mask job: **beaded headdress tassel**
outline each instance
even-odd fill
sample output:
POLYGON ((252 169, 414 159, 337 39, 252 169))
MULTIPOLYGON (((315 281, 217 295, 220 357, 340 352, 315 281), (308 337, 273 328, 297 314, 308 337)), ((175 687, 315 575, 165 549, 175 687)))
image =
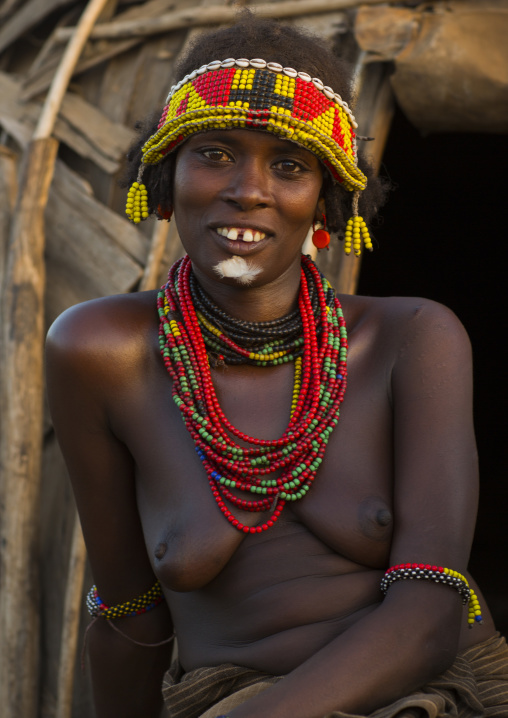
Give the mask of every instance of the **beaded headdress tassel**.
POLYGON ((145 165, 158 164, 164 157, 178 148, 190 135, 207 130, 249 128, 264 130, 296 143, 313 152, 328 169, 334 180, 353 193, 353 216, 348 222, 346 230, 345 252, 360 255, 362 238, 366 248, 373 249, 364 220, 358 214, 358 194, 366 188, 367 179, 358 167, 355 129, 357 124, 349 107, 330 87, 324 86, 322 81, 303 72, 259 59, 229 59, 211 62, 190 73, 171 89, 156 132, 148 139, 142 149, 143 156, 137 179, 129 189, 126 212, 131 220, 137 223, 149 216, 147 190, 141 179, 145 165))

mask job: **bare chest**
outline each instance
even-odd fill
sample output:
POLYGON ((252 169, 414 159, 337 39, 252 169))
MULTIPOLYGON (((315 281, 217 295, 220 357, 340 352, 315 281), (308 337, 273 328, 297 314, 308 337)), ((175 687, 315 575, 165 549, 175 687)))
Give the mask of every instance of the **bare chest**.
MULTIPOLYGON (((166 585, 177 590, 190 590, 204 586, 219 574, 235 554, 242 553, 257 537, 245 537, 229 525, 218 508, 193 441, 171 397, 171 385, 165 376, 156 372, 143 392, 130 397, 131 406, 122 425, 123 437, 133 456, 137 467, 138 503, 148 550, 156 571, 166 585)), ((304 499, 285 507, 278 523, 270 531, 274 539, 286 540, 289 525, 298 524, 308 536, 309 552, 315 550, 316 540, 328 551, 349 562, 373 568, 384 566, 393 528, 391 509, 392 458, 387 448, 391 446, 391 414, 384 387, 372 375, 361 382, 359 370, 348 387, 339 422, 333 433, 312 487, 304 499)), ((288 424, 294 387, 293 365, 255 371, 225 369, 214 372, 214 382, 218 399, 225 416, 236 427, 250 436, 267 439, 280 437, 288 424)), ((251 514, 237 510, 238 519, 254 526, 267 517, 263 514, 251 514)), ((298 550, 304 561, 305 543, 298 550)))

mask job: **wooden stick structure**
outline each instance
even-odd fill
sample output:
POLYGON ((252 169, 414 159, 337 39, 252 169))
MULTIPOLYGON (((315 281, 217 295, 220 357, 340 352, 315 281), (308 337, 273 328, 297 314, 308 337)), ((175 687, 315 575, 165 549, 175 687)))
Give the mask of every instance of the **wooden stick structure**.
POLYGON ((44 213, 52 180, 58 143, 51 135, 58 111, 76 63, 93 26, 107 0, 90 0, 64 54, 50 90, 35 132, 24 159, 24 168, 10 233, 9 252, 1 305, 2 340, 0 357, 3 370, 0 391, 2 442, 0 461, 2 477, 0 504, 2 513, 0 519, 3 557, 0 581, 0 711, 2 718, 36 718, 38 711, 39 650, 38 557, 40 487, 43 428, 43 364, 45 264, 44 213))
MULTIPOLYGON (((238 14, 238 6, 214 5, 206 7, 199 6, 177 10, 157 17, 144 20, 102 23, 91 34, 91 39, 98 39, 125 38, 163 33, 179 29, 212 24, 216 24, 232 22, 238 14)), ((328 13, 358 6, 358 0, 290 0, 282 2, 266 3, 249 6, 250 10, 259 17, 266 18, 277 18, 294 17, 311 14, 328 13)), ((68 39, 73 28, 60 28, 55 31, 55 38, 62 41, 68 39)), ((362 4, 380 4, 386 0, 362 0, 362 4)))

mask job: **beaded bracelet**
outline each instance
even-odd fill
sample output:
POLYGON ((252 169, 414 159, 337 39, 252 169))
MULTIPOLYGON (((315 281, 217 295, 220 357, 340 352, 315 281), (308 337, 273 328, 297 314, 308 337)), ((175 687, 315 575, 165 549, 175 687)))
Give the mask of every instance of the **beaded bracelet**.
POLYGON ((161 584, 157 581, 147 592, 136 598, 113 606, 108 606, 100 599, 96 585, 92 586, 87 596, 86 603, 89 614, 93 617, 102 617, 108 620, 120 618, 126 616, 133 616, 142 614, 151 610, 161 603, 163 599, 161 584))
POLYGON ((385 594, 392 583, 398 580, 413 579, 420 579, 429 580, 448 585, 456 589, 461 596, 463 605, 468 604, 468 621, 469 627, 473 626, 475 622, 482 623, 482 618, 480 605, 476 594, 469 586, 467 579, 461 574, 453 570, 439 566, 427 564, 407 563, 396 565, 388 569, 381 580, 381 590, 385 594))

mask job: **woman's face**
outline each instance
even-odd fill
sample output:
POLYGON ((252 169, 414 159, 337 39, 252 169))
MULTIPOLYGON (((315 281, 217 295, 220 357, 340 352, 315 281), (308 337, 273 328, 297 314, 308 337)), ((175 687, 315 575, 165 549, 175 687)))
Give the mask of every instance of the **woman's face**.
MULTIPOLYGON (((267 132, 235 129, 204 132, 190 137, 178 151, 174 179, 174 213, 182 243, 191 259, 196 275, 208 285, 209 280, 219 281, 214 268, 218 263, 235 256, 243 257, 261 270, 251 286, 262 286, 287 275, 299 277, 301 247, 313 219, 321 217, 318 207, 323 178, 320 162, 311 152, 267 132)), ((226 279, 221 281, 234 284, 236 280, 226 279)))

